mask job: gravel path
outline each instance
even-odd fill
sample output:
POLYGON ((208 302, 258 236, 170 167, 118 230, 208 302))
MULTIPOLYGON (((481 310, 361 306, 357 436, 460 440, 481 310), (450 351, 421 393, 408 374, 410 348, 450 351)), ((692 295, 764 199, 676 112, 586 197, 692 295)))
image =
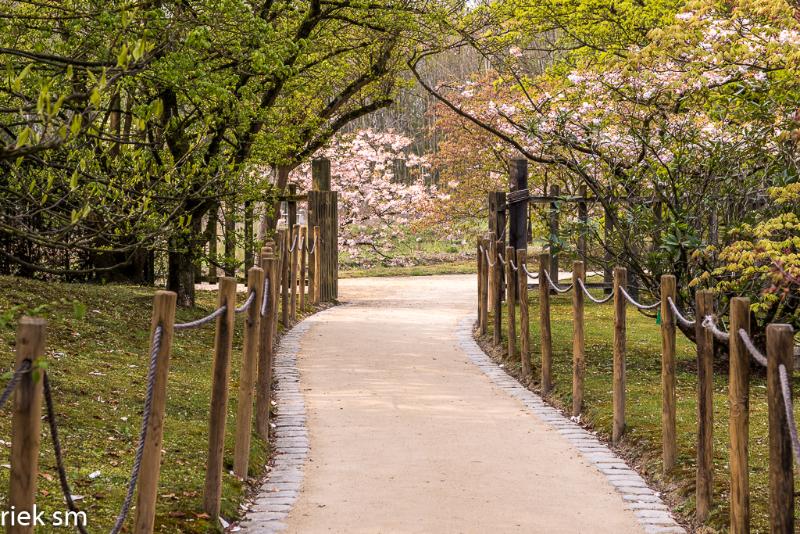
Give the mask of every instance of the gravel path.
POLYGON ((273 474, 242 527, 244 532, 431 533, 471 532, 602 533, 680 532, 657 497, 625 464, 587 433, 565 419, 503 373, 482 354, 468 334, 475 300, 474 276, 441 276, 340 280, 341 305, 306 320, 290 337, 277 364, 288 367, 279 372, 280 386, 289 404, 278 423, 278 454, 273 474), (632 481, 631 495, 612 481, 632 481), (657 518, 643 525, 642 514, 657 518))

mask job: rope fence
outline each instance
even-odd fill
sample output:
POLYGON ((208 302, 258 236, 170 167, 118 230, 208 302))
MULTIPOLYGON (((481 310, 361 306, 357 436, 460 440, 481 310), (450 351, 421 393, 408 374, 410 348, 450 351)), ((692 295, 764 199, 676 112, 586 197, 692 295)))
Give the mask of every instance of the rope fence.
MULTIPOLYGON (((241 306, 235 307, 237 280, 224 276, 218 283, 218 306, 209 315, 184 323, 175 323, 176 293, 158 290, 154 298, 149 354, 140 428, 124 496, 110 533, 117 534, 127 529, 137 532, 153 532, 155 517, 160 466, 162 462, 162 444, 169 362, 174 332, 198 328, 217 321, 210 396, 209 445, 210 454, 206 463, 206 481, 203 491, 203 509, 212 521, 216 521, 220 512, 222 484, 218 483, 226 469, 223 459, 228 391, 228 374, 221 371, 230 365, 235 316, 245 314, 243 342, 235 434, 234 474, 241 479, 247 478, 254 413, 256 432, 265 440, 269 439, 272 370, 259 368, 258 362, 272 363, 272 354, 280 306, 273 294, 290 278, 284 274, 291 264, 286 259, 291 253, 304 255, 292 282, 300 284, 300 309, 305 308, 306 281, 308 283, 309 303, 319 304, 318 298, 310 298, 318 282, 317 273, 305 259, 306 251, 318 258, 317 239, 320 227, 314 227, 315 240, 310 249, 305 240, 298 241, 296 235, 292 247, 267 246, 262 249, 259 266, 251 268, 247 274, 248 295, 241 306), (138 491, 135 527, 126 527, 138 491)), ((36 496, 32 490, 39 475, 37 465, 30 459, 38 457, 38 439, 41 418, 34 402, 38 393, 43 401, 60 486, 66 506, 71 513, 81 514, 72 495, 66 467, 51 378, 44 366, 38 367, 36 363, 44 358, 45 320, 23 317, 19 324, 16 368, 0 394, 0 409, 17 390, 11 442, 36 443, 35 450, 29 446, 21 457, 12 446, 10 501, 33 506, 36 496), (31 371, 41 369, 40 376, 31 371)), ((80 520, 74 525, 81 534, 88 534, 80 520)), ((281 233, 278 243, 288 244, 285 233, 281 233)))
POLYGON ((714 309, 714 293, 700 289, 695 292, 695 306, 686 313, 677 307, 677 285, 674 275, 662 275, 659 291, 661 297, 653 303, 641 303, 630 294, 626 268, 618 267, 613 270, 613 291, 605 297, 597 297, 587 288, 585 267, 582 261, 574 261, 571 285, 561 286, 550 277, 556 266, 547 252, 539 255, 539 272, 535 276, 528 269, 527 248, 500 247, 493 234, 478 240, 478 333, 491 335, 491 343, 499 348, 507 348, 508 358, 519 358, 523 380, 532 380, 532 367, 527 279, 537 276, 540 280, 538 296, 541 375, 539 382, 543 396, 553 390, 553 356, 550 294, 565 294, 572 290, 572 417, 579 417, 583 412, 585 362, 584 299, 596 304, 612 303, 614 318, 611 444, 618 445, 628 430, 626 422, 626 361, 627 346, 626 307, 631 306, 641 312, 659 310, 654 316, 661 333, 662 464, 666 475, 677 465, 677 377, 676 334, 679 329, 697 345, 697 420, 695 512, 698 523, 704 523, 712 512, 715 474, 713 421, 715 350, 721 346, 728 352, 729 456, 731 532, 748 532, 750 522, 749 462, 748 451, 750 368, 753 360, 766 371, 769 426, 770 518, 772 532, 794 533, 794 465, 800 465, 800 442, 793 409, 791 381, 794 362, 794 331, 790 325, 769 324, 766 328, 765 350, 759 347, 751 334, 750 299, 735 297, 730 300, 728 331, 723 330, 714 309), (497 260, 493 262, 486 243, 497 243, 497 260), (515 270, 523 271, 527 277, 514 277, 515 270), (507 318, 507 327, 503 328, 502 316, 507 318))

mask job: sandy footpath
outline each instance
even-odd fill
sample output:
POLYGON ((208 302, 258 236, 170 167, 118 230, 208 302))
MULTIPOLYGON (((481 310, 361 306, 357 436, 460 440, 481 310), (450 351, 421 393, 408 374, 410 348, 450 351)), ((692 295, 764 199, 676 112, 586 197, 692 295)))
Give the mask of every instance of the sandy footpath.
POLYGON ((488 379, 460 350, 455 334, 459 321, 473 310, 475 297, 474 276, 442 276, 434 277, 355 279, 340 280, 340 299, 347 304, 325 313, 303 336, 298 357, 300 384, 307 408, 310 449, 301 495, 286 520, 289 532, 388 533, 422 532, 431 533, 642 533, 642 528, 606 479, 561 436, 488 379))

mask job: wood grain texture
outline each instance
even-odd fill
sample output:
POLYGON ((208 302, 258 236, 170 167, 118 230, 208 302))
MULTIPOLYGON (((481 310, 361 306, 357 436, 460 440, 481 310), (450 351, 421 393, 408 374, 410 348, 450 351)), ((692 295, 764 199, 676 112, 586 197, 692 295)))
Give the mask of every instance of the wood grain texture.
POLYGON ((550 269, 550 255, 546 253, 539 254, 539 274, 538 278, 539 296, 540 322, 541 350, 541 380, 542 394, 545 395, 551 391, 553 386, 552 377, 552 343, 550 309, 550 293, 546 278, 546 274, 550 269))
POLYGON ((750 532, 749 465, 749 449, 748 445, 749 435, 749 394, 750 356, 741 338, 738 334, 740 328, 750 333, 750 302, 748 298, 732 298, 730 304, 729 379, 729 430, 730 446, 729 450, 731 486, 730 505, 730 533, 735 534, 744 534, 750 532))
POLYGON ((795 532, 794 509, 794 462, 791 439, 784 404, 779 371, 779 365, 784 364, 790 381, 793 375, 794 353, 793 328, 786 324, 771 324, 766 327, 767 359, 768 363, 767 376, 767 387, 769 422, 769 507, 770 529, 771 534, 791 534, 795 532))
POLYGON ((674 275, 662 275, 660 288, 661 308, 661 334, 662 344, 661 375, 662 397, 662 467, 665 474, 675 467, 677 451, 676 420, 676 364, 675 357, 676 335, 676 319, 668 302, 668 298, 676 300, 676 279, 674 275))
POLYGON ((709 514, 712 500, 713 484, 713 335, 701 325, 704 315, 713 314, 713 292, 702 290, 695 293, 696 326, 696 340, 698 379, 698 429, 696 473, 696 517, 699 522, 705 522, 709 514))
POLYGON ((261 323, 257 370, 256 391, 255 425, 258 436, 267 441, 269 437, 270 403, 271 399, 271 373, 274 355, 274 341, 276 334, 278 306, 279 282, 278 262, 275 257, 271 246, 265 246, 261 252, 261 267, 267 282, 267 303, 264 316, 261 323))
POLYGON ((532 377, 532 373, 530 351, 530 331, 529 316, 528 293, 528 280, 523 268, 527 262, 527 249, 520 249, 516 251, 517 264, 519 267, 518 285, 520 313, 520 355, 522 372, 524 380, 530 380, 532 377))
POLYGON ((583 261, 576 261, 573 263, 572 280, 573 287, 572 296, 573 326, 573 366, 572 389, 572 415, 576 417, 582 412, 584 392, 585 360, 584 311, 584 295, 579 286, 579 281, 585 281, 585 269, 583 261))
POLYGON ((517 287, 513 282, 515 279, 515 273, 512 267, 512 262, 516 264, 515 257, 515 249, 509 245, 505 250, 506 266, 505 272, 506 278, 507 326, 508 333, 507 354, 509 360, 515 359, 517 351, 516 346, 516 293, 517 287))
POLYGON ((623 267, 615 267, 614 272, 614 283, 613 287, 614 295, 614 325, 613 348, 613 413, 612 442, 618 445, 625 431, 626 423, 625 408, 626 396, 626 301, 621 289, 627 289, 627 270, 623 267))

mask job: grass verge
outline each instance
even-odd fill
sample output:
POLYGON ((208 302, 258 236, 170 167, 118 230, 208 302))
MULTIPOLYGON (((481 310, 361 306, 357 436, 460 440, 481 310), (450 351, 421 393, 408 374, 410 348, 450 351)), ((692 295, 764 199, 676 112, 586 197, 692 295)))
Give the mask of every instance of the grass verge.
MULTIPOLYGON (((16 319, 21 313, 35 313, 48 319, 46 352, 67 472, 73 494, 81 496, 75 505, 87 513, 90 531, 110 530, 126 492, 141 420, 146 377, 149 327, 154 289, 119 285, 61 284, 0 276, 0 310, 17 310, 12 319, 0 326, 0 363, 4 372, 13 365, 16 319)), ((214 325, 175 334, 171 357, 161 471, 157 503, 156 532, 206 533, 219 531, 202 511, 213 351, 214 325)), ((237 316, 232 359, 223 481, 222 517, 230 521, 240 516, 239 504, 248 488, 231 474, 239 372, 242 354, 242 315, 237 316)), ((52 445, 43 422, 37 503, 48 514, 65 508, 56 471, 52 445)), ((0 486, 0 507, 7 508, 11 428, 9 403, 0 419, 0 486)), ((178 310, 176 321, 183 322, 205 315, 216 307, 216 292, 199 291, 195 310, 178 310)), ((253 433, 249 477, 260 477, 268 458, 268 445, 253 433)), ((44 527, 36 532, 62 531, 53 527, 44 527)), ((132 525, 135 509, 129 515, 128 525, 132 525)), ((239 293, 239 305, 247 295, 239 293)))
POLYGON ((460 262, 453 262, 425 265, 394 267, 377 266, 369 268, 361 268, 345 270, 341 270, 339 273, 339 279, 351 278, 374 277, 403 276, 423 276, 449 274, 468 274, 476 272, 476 268, 475 261, 464 261, 460 262))
MULTIPOLYGON (((701 532, 703 528, 694 522, 696 451, 697 436, 696 357, 694 345, 677 332, 677 467, 666 476, 662 473, 661 438, 660 328, 653 319, 640 314, 629 307, 627 318, 627 399, 626 414, 627 432, 617 450, 658 489, 683 523, 701 532)), ((585 310, 585 346, 586 350, 585 407, 582 422, 606 440, 610 439, 612 423, 613 304, 598 305, 587 302, 585 310)), ((751 374, 749 464, 752 533, 769 533, 768 500, 768 422, 765 374, 759 369, 751 374)), ((705 532, 727 532, 729 523, 729 500, 730 484, 728 458, 729 438, 728 431, 727 366, 716 366, 714 380, 714 490, 712 510, 705 532)), ((572 318, 571 295, 551 297, 554 390, 547 400, 560 408, 572 407, 572 318)), ((528 386, 539 392, 540 362, 540 338, 538 294, 529 295, 531 350, 535 381, 528 386)), ((521 365, 518 357, 509 361, 506 349, 491 347, 492 323, 490 319, 488 335, 478 340, 494 358, 502 362, 510 373, 519 377, 521 365)), ((503 347, 507 346, 507 320, 503 315, 503 347)), ((794 388, 795 396, 800 392, 795 379, 794 388)), ((796 509, 796 520, 800 521, 800 510, 796 509)))

